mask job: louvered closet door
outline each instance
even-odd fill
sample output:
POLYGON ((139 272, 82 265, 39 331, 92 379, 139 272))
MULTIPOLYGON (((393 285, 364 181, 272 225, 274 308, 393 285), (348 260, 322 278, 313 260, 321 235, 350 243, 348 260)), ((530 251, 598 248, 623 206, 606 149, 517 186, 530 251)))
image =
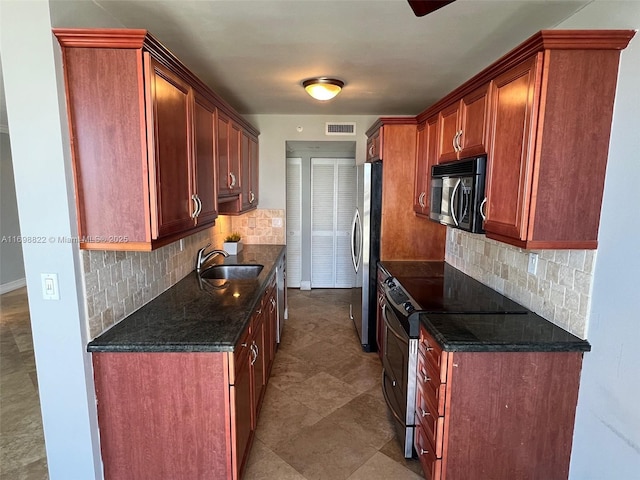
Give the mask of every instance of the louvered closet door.
POLYGON ((301 236, 302 222, 302 171, 301 158, 287 158, 287 177, 286 208, 286 220, 287 236, 286 240, 287 248, 287 287, 300 288, 301 276, 302 252, 301 236))
POLYGON ((355 161, 350 159, 311 158, 311 177, 312 183, 311 200, 312 210, 311 229, 311 257, 312 261, 311 282, 312 288, 352 288, 355 281, 355 275, 351 266, 350 244, 351 222, 355 206, 356 182, 355 161))

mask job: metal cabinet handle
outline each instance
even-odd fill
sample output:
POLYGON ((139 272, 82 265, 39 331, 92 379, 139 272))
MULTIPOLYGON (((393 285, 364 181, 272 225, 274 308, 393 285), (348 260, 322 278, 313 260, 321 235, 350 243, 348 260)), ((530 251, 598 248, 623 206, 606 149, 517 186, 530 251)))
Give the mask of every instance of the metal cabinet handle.
POLYGON ((427 383, 432 379, 423 373, 422 376, 423 383, 427 383))
POLYGON ((458 179, 454 188, 451 195, 450 202, 451 215, 453 219, 455 225, 458 226, 459 224, 455 214, 455 205, 454 200, 458 189, 461 183, 461 179, 458 179))
POLYGON ((196 217, 199 217, 200 213, 201 215, 202 207, 202 202, 198 195, 196 193, 196 200, 198 204, 198 209, 196 215, 196 217))
POLYGON ((231 188, 235 187, 236 183, 236 179, 235 175, 231 172, 229 172, 229 176, 231 177, 231 182, 229 186, 231 188))
POLYGON ((257 346, 254 341, 250 347, 251 349, 252 355, 253 357, 250 363, 252 365, 254 365, 257 360, 258 356, 257 346))
POLYGON ((456 138, 457 150, 458 152, 462 151, 461 139, 463 134, 463 130, 460 130, 457 134, 456 138))
POLYGON ((479 210, 483 221, 487 220, 486 219, 486 215, 484 211, 484 207, 486 206, 487 201, 487 197, 485 197, 481 203, 480 206, 479 210))
POLYGON ((192 219, 195 219, 197 217, 198 209, 198 204, 195 193, 191 195, 191 200, 193 201, 194 207, 194 208, 190 216, 191 216, 192 219))
POLYGON ((373 157, 374 155, 374 144, 372 143, 369 148, 369 157, 373 157))
POLYGON ((419 197, 418 202, 421 208, 424 209, 425 207, 424 199, 426 194, 426 192, 421 192, 420 196, 419 197))
POLYGON ((250 191, 249 194, 249 203, 252 204, 255 200, 255 196, 253 192, 254 191, 250 191))
POLYGON ((420 449, 420 455, 424 455, 429 453, 428 451, 421 448, 420 449))
POLYGON ((455 152, 457 152, 458 151, 457 146, 456 139, 457 141, 458 132, 456 132, 456 133, 452 139, 452 145, 455 152))
POLYGON ((425 417, 430 415, 431 414, 427 411, 426 411, 422 408, 420 408, 420 412, 422 417, 425 417))

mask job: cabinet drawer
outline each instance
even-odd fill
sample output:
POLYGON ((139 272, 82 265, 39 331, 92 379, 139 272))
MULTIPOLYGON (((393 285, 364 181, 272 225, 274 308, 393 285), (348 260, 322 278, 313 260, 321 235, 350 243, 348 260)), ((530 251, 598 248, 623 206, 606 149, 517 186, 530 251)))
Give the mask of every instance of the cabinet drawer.
POLYGON ((417 372, 418 378, 417 385, 422 389, 425 400, 433 412, 440 416, 444 415, 444 408, 446 384, 441 382, 440 375, 431 362, 427 361, 424 356, 418 354, 418 368, 417 372))
POLYGON ((442 458, 442 449, 444 430, 444 417, 439 415, 426 400, 423 389, 419 386, 417 390, 416 407, 415 416, 416 414, 416 425, 419 425, 423 428, 424 432, 430 443, 435 449, 435 454, 438 458, 442 458))
POLYGON ((421 425, 419 423, 415 429, 414 445, 425 474, 425 478, 429 480, 441 480, 441 468, 442 460, 437 458, 433 449, 429 442, 421 425))
POLYGON ((421 327, 418 348, 419 353, 421 353, 427 361, 433 365, 434 370, 442 383, 446 383, 447 365, 447 352, 443 352, 441 347, 425 329, 421 327))

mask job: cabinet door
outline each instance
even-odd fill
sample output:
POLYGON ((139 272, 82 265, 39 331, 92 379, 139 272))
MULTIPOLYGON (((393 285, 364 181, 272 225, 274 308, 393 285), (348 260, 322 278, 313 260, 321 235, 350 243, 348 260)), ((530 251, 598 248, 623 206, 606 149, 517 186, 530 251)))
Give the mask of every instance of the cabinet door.
POLYGON ((218 194, 222 196, 231 194, 230 186, 231 182, 229 158, 229 139, 230 119, 223 113, 218 110, 216 113, 216 148, 218 160, 218 194))
POLYGON ((382 128, 381 128, 367 139, 367 153, 366 160, 369 162, 375 161, 381 158, 381 140, 382 128))
POLYGON ((460 133, 458 141, 461 148, 457 154, 460 159, 472 156, 486 153, 487 124, 488 98, 488 83, 463 98, 461 102, 460 123, 460 133))
POLYGON ((215 107, 196 93, 194 97, 194 147, 195 169, 195 180, 197 200, 199 204, 199 214, 196 218, 197 224, 213 223, 217 215, 217 164, 215 156, 215 107))
POLYGON ((439 136, 438 161, 440 163, 458 159, 457 153, 456 138, 459 132, 459 121, 460 101, 456 103, 442 110, 439 114, 439 125, 438 132, 439 136))
POLYGON ((492 135, 487 168, 487 197, 485 231, 516 239, 526 239, 529 213, 533 148, 537 106, 537 80, 540 76, 541 60, 542 54, 538 54, 494 79, 491 85, 491 123, 492 135))
POLYGON ((236 370, 236 375, 234 384, 231 388, 232 413, 233 443, 235 447, 232 451, 233 453, 233 459, 232 463, 234 472, 234 478, 241 478, 241 474, 248 455, 248 450, 255 421, 254 414, 254 407, 251 394, 252 382, 250 359, 250 355, 239 353, 239 357, 240 366, 236 370))
POLYGON ((256 315, 253 321, 253 325, 252 344, 255 350, 254 357, 252 361, 253 375, 253 404, 254 420, 253 427, 255 428, 262 401, 264 394, 264 388, 266 384, 266 363, 268 360, 268 352, 265 348, 265 335, 264 314, 263 310, 259 310, 256 315))
POLYGON ((235 122, 231 121, 229 132, 229 169, 230 183, 229 185, 231 193, 235 194, 239 194, 241 191, 243 180, 241 169, 241 160, 240 156, 241 150, 241 129, 235 122))
POLYGON ((250 198, 250 203, 252 207, 258 207, 259 187, 259 144, 257 139, 250 137, 249 141, 250 153, 250 188, 249 192, 250 198))
POLYGON ((425 215, 425 209, 424 198, 426 195, 425 191, 426 183, 428 177, 426 151, 427 153, 427 141, 426 122, 417 126, 417 147, 415 168, 414 191, 414 196, 413 209, 416 214, 421 215, 425 215))
POLYGON ((431 167, 437 163, 437 150, 438 116, 436 115, 426 121, 422 129, 418 126, 418 150, 417 154, 414 203, 414 210, 416 214, 426 217, 429 216, 431 172, 431 167))
POLYGON ((268 319, 269 317, 268 327, 270 331, 269 350, 269 367, 267 371, 267 378, 275 357, 277 345, 277 317, 278 313, 277 308, 277 288, 275 285, 271 290, 268 301, 268 319))
POLYGON ((152 230, 157 232, 156 238, 186 230, 193 226, 193 203, 191 197, 193 191, 190 166, 191 162, 191 101, 192 91, 188 84, 168 69, 146 54, 145 59, 148 66, 151 103, 150 101, 152 122, 148 122, 148 136, 153 145, 150 151, 154 156, 154 161, 149 163, 153 166, 154 180, 154 191, 156 202, 151 206, 156 208, 156 215, 152 215, 152 230), (154 229, 153 220, 157 222, 154 229))
POLYGON ((240 166, 241 188, 241 206, 242 212, 251 208, 251 182, 250 145, 250 138, 246 132, 242 131, 241 133, 240 152, 240 160, 241 158, 240 166))

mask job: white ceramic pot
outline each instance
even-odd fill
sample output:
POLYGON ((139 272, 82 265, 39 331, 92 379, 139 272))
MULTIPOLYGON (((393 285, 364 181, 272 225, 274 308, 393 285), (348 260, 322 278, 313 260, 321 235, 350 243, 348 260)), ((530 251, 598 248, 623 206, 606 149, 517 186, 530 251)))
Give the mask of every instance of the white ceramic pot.
POLYGON ((224 242, 223 245, 223 249, 228 253, 231 255, 236 255, 242 250, 243 246, 242 240, 237 242, 224 242))

